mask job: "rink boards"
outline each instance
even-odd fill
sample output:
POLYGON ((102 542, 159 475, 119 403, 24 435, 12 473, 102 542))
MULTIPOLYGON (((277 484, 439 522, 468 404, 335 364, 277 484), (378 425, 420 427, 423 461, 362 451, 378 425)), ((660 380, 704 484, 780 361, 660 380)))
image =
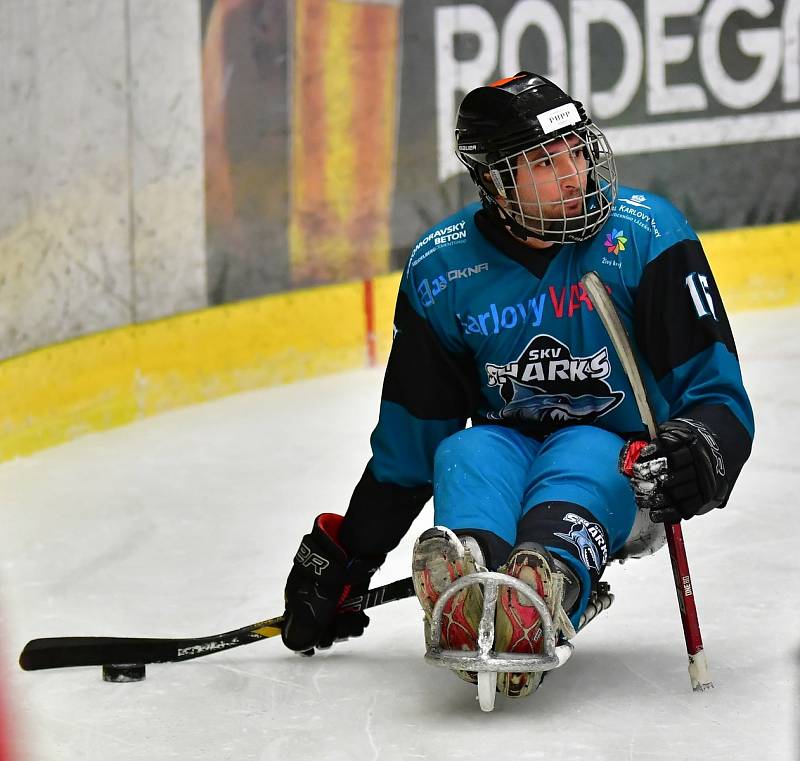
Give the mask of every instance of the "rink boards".
MULTIPOLYGON (((255 388, 280 384, 385 360, 391 339, 391 324, 399 272, 371 280, 295 291, 184 314, 156 321, 133 325, 57 344, 0 363, 0 393, 5 402, 0 423, 0 461, 30 453, 71 439, 88 431, 106 429, 173 408, 255 388)), ((800 223, 706 233, 701 236, 729 311, 779 307, 800 302, 800 284, 797 273, 800 247, 800 223)))

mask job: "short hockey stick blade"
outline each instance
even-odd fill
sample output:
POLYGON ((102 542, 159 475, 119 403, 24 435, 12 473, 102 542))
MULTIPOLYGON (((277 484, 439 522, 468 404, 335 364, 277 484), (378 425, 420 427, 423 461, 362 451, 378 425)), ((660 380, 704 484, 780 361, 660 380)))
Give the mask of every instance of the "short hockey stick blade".
POLYGON ((693 655, 689 655, 689 672, 693 691, 700 692, 713 689, 714 685, 711 679, 710 668, 703 648, 693 655))
MULTIPOLYGON (((171 639, 111 637, 59 637, 34 639, 23 648, 19 661, 22 670, 35 670, 82 666, 175 662, 193 659, 279 635, 283 624, 283 617, 279 616, 221 634, 192 638, 179 638, 171 639)), ((411 577, 369 590, 366 595, 346 598, 340 609, 355 612, 412 596, 414 592, 411 577)))
MULTIPOLYGON (((707 660, 704 652, 681 526, 677 523, 665 526, 673 573, 689 663, 689 674, 693 691, 701 691, 713 688, 707 660)), ((640 416, 651 439, 657 435, 657 423, 627 331, 621 321, 608 291, 596 272, 589 272, 580 280, 599 315, 617 353, 632 389, 640 416)))

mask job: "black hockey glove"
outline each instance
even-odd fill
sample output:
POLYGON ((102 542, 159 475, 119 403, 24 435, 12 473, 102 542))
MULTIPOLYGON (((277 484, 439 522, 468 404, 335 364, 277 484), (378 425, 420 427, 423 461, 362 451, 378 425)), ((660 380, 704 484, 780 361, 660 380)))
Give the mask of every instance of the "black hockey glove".
POLYGON ((637 503, 640 507, 648 509, 653 522, 674 523, 708 511, 724 504, 730 489, 725 470, 725 465, 715 435, 702 423, 686 418, 678 418, 664 422, 659 428, 657 436, 650 442, 638 441, 629 442, 623 447, 620 457, 620 471, 631 479, 637 503))
POLYGON ((361 635, 370 621, 364 611, 346 612, 339 607, 347 597, 366 593, 372 576, 384 559, 385 555, 362 558, 348 558, 346 552, 338 543, 338 532, 343 516, 327 513, 317 517, 311 532, 303 537, 286 584, 284 622, 281 634, 283 642, 288 648, 306 655, 313 655, 314 648, 328 648, 334 642, 361 635))

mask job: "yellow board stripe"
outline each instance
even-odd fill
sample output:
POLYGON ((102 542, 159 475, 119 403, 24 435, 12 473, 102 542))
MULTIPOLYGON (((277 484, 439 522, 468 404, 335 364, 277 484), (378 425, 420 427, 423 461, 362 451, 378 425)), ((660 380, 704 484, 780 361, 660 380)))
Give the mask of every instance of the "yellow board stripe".
MULTIPOLYGON (((122 328, 58 344, 0 362, 0 460, 24 455, 71 439, 86 432, 102 430, 169 409, 250 389, 278 384, 366 365, 367 358, 363 284, 359 282, 287 293, 181 315, 149 323, 122 328)), ((702 234, 702 239, 729 311, 800 304, 800 223, 702 234)), ((400 272, 374 279, 375 328, 378 360, 383 361, 388 354, 392 333, 392 319, 400 272)))
POLYGON ((800 302, 800 223, 787 223, 755 228, 747 228, 703 233, 700 237, 707 254, 728 310, 734 311, 785 306, 800 302))
POLYGON ((165 410, 245 390, 299 380, 364 364, 365 328, 362 283, 355 283, 289 293, 176 316, 168 319, 108 331, 45 348, 0 363, 0 461, 66 441, 88 431, 105 429, 165 410))
POLYGON ((395 305, 401 277, 401 273, 397 272, 375 278, 373 282, 373 296, 375 313, 374 320, 376 339, 376 355, 379 362, 384 362, 389 355, 393 334, 393 322, 395 305))

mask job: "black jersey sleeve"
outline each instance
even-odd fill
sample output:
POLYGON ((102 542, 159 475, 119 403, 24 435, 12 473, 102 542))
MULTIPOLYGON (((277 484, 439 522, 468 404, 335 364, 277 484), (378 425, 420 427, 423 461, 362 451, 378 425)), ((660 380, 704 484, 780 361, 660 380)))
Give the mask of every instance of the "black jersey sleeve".
POLYGON ((753 413, 742 380, 736 347, 727 315, 714 277, 700 242, 696 238, 687 237, 661 252, 644 267, 635 298, 635 331, 637 344, 653 372, 660 391, 667 403, 669 418, 688 417, 701 421, 716 434, 725 463, 727 476, 732 487, 750 453, 754 431, 753 413))
POLYGON ((435 451, 443 439, 463 428, 475 410, 479 393, 478 377, 471 353, 446 347, 417 296, 408 271, 403 274, 394 316, 394 336, 383 385, 378 423, 371 436, 372 457, 354 491, 341 529, 340 538, 346 549, 354 555, 386 553, 396 546, 432 494, 433 462, 435 451))

